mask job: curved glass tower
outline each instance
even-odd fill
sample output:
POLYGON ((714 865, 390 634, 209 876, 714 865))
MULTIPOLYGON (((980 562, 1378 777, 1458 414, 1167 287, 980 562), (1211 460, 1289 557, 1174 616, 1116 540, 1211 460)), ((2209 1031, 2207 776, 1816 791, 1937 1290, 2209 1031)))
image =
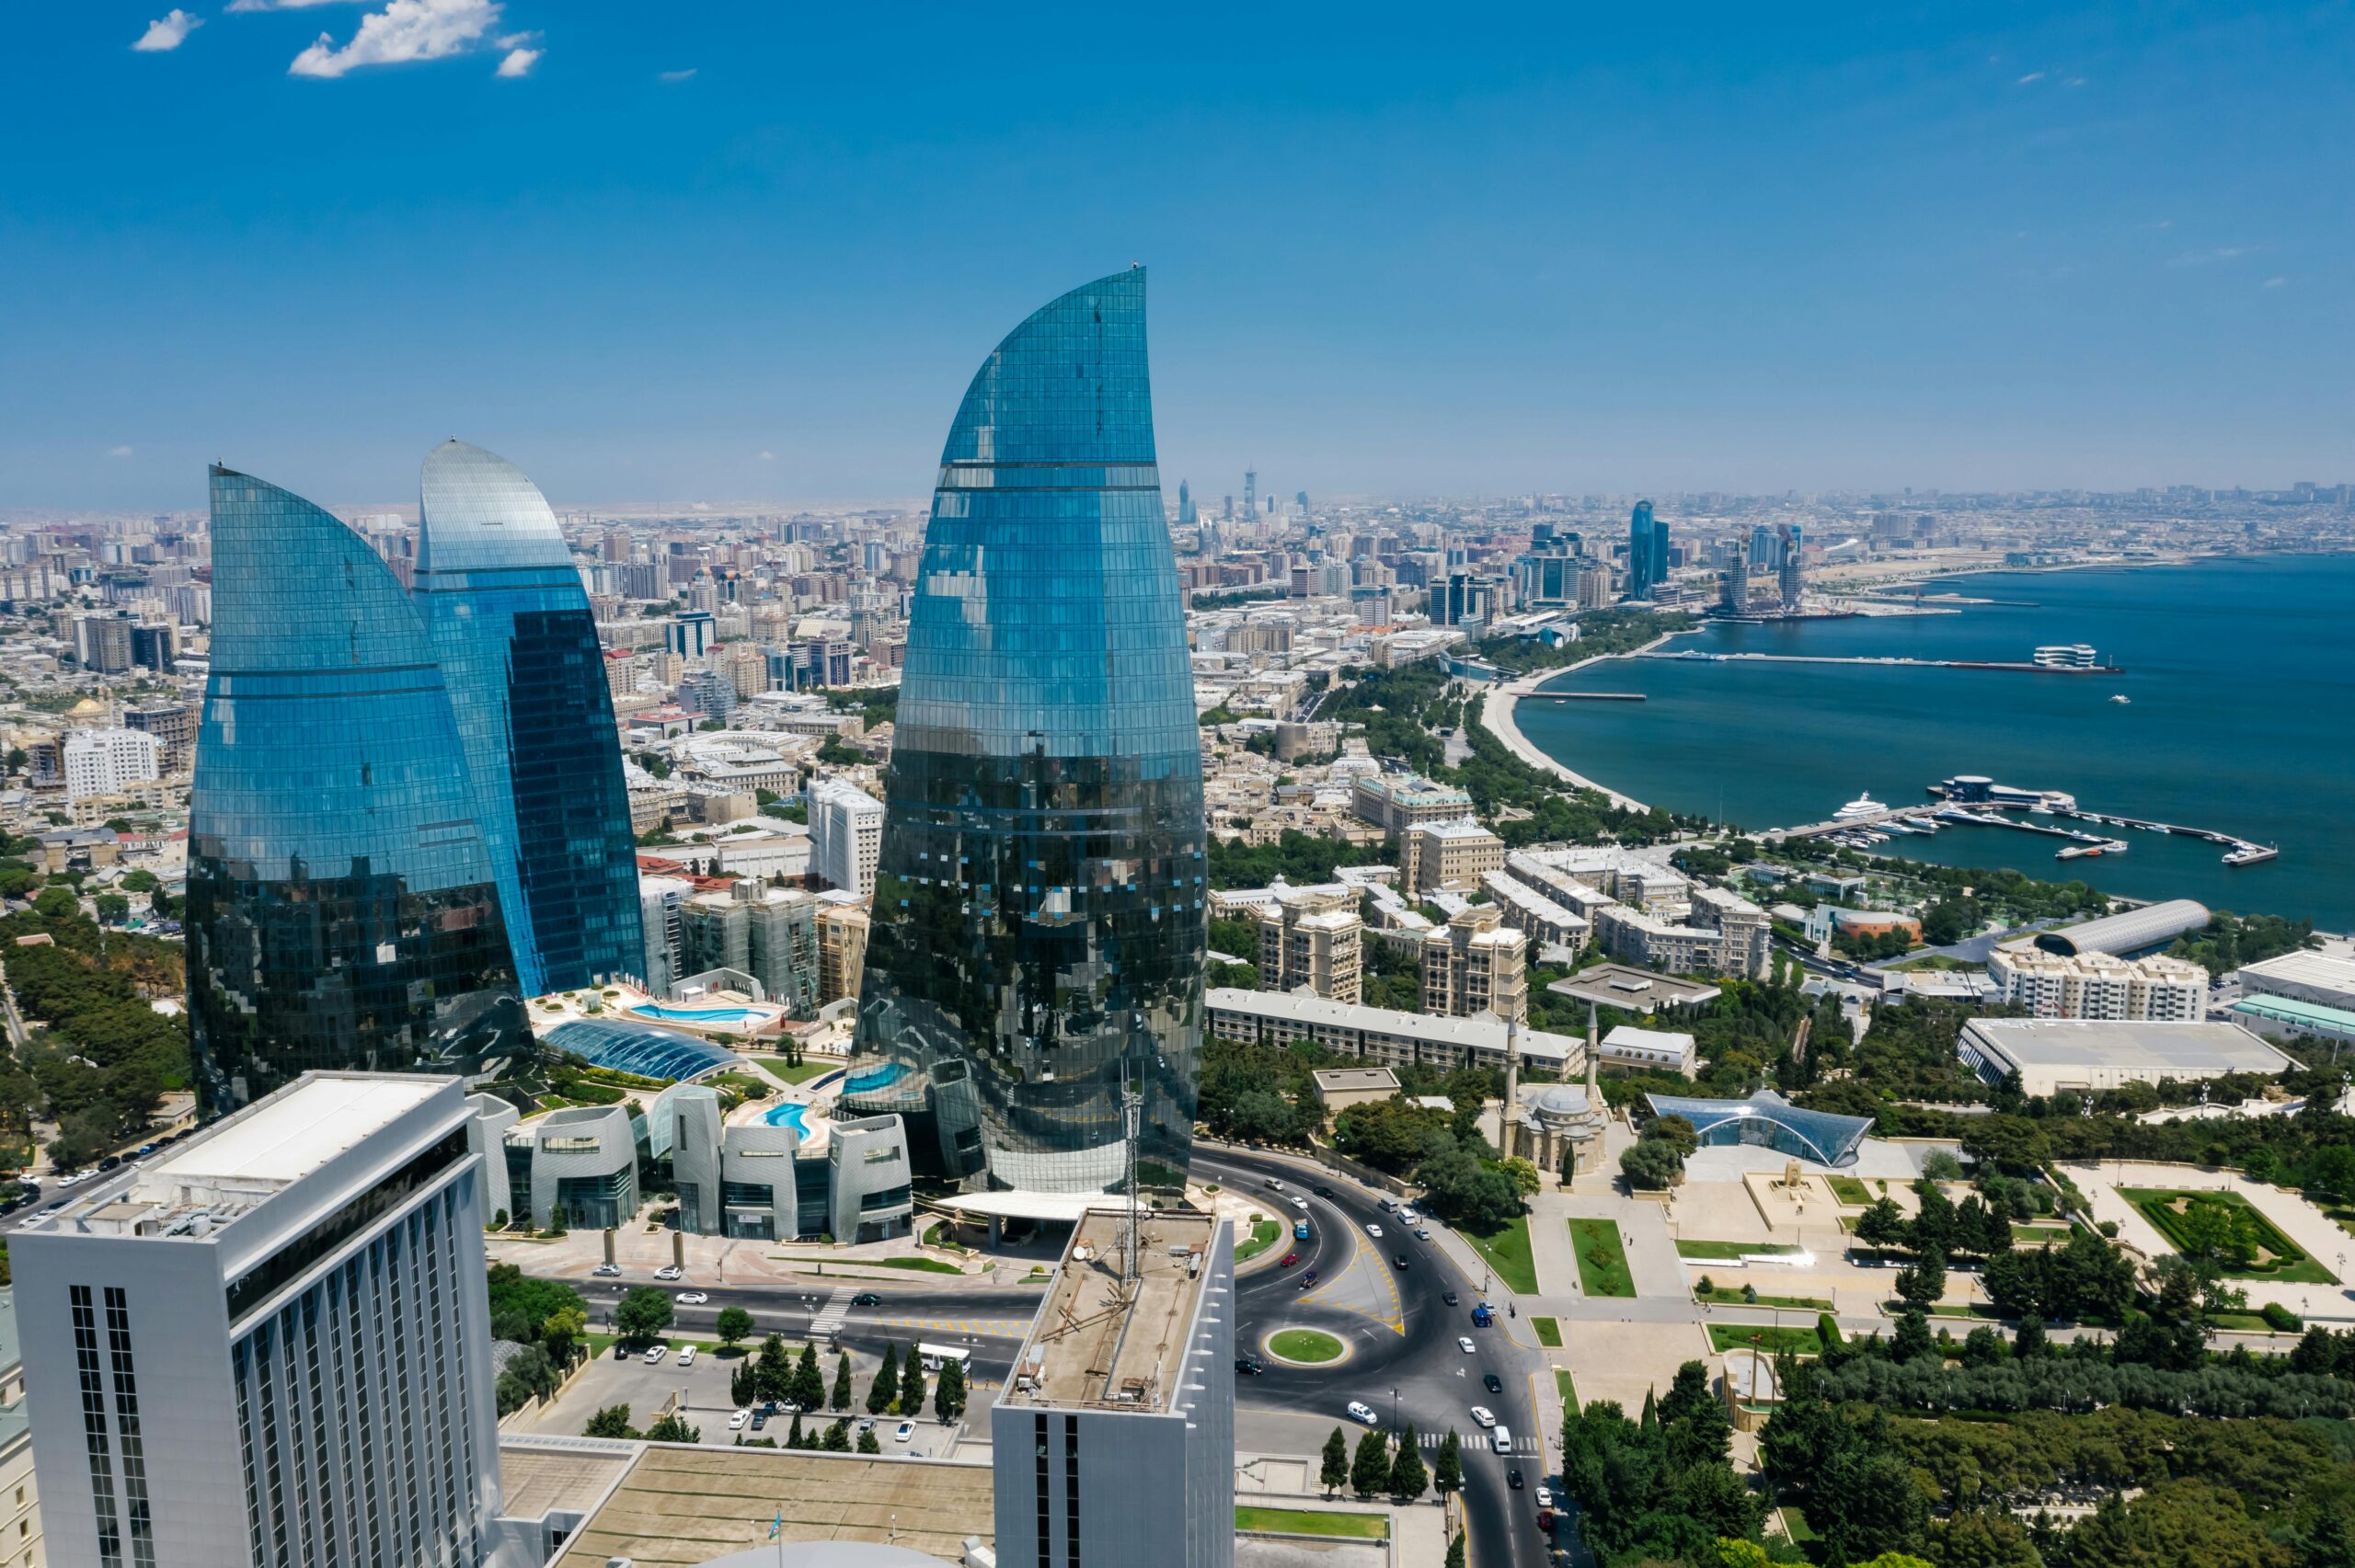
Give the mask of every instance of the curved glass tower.
POLYGON ((442 675, 408 596, 383 561, 338 520, 302 498, 250 476, 215 466, 211 473, 215 621, 192 789, 186 922, 190 1006, 201 1093, 208 1113, 229 1111, 313 1069, 417 1070, 479 1075, 531 1046, 488 855, 475 825, 465 762, 442 675))
POLYGON ((944 452, 916 588, 887 784, 887 814, 847 1098, 860 1112, 904 1115, 926 1173, 1052 1194, 1102 1191, 1124 1179, 1122 1082, 1143 1094, 1141 1180, 1160 1186, 1183 1177, 1195 1108, 1205 950, 1205 835, 1198 730, 1178 578, 1157 479, 1146 357, 1144 270, 1136 268, 1071 292, 1033 315, 997 346, 967 389, 944 452))
POLYGON ((569 551, 544 496, 514 465, 479 448, 451 440, 431 452, 423 467, 415 600, 447 684, 473 789, 474 813, 490 858, 524 995, 580 988, 644 969, 635 849, 615 717, 594 622, 569 551))

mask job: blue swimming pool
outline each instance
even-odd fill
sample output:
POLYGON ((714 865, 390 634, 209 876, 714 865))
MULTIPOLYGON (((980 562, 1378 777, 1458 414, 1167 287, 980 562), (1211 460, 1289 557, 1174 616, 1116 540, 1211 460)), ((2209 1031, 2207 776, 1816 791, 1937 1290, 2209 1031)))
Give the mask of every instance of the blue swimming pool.
POLYGON ((889 1087, 906 1075, 910 1070, 905 1064, 892 1062, 851 1074, 844 1079, 844 1088, 845 1093, 867 1093, 889 1087))
POLYGON ((712 1007, 673 1007, 648 1001, 633 1010, 639 1014, 670 1020, 707 1023, 738 1022, 764 1015, 749 1008, 723 1006, 712 1007))
POLYGON ((789 1127, 801 1139, 807 1139, 811 1133, 806 1119, 810 1106, 798 1103, 788 1103, 770 1110, 764 1118, 768 1125, 775 1127, 780 1126, 789 1127))

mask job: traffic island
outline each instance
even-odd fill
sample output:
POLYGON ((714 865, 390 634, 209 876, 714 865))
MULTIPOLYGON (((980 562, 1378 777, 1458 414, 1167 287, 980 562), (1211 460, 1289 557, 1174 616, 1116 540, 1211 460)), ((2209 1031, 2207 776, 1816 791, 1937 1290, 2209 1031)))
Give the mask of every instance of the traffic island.
POLYGON ((1329 1367, 1346 1360, 1350 1353, 1348 1345, 1336 1335, 1316 1330, 1294 1328, 1279 1331, 1267 1336, 1261 1344, 1270 1359, 1299 1367, 1329 1367))

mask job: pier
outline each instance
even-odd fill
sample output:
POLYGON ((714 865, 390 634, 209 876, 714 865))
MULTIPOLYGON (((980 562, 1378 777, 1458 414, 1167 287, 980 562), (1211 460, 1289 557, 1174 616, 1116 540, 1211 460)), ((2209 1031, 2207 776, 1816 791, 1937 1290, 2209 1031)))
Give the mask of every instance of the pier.
POLYGON ((1648 700, 1647 694, 1638 692, 1542 692, 1531 694, 1530 700, 1540 698, 1557 702, 1578 701, 1609 701, 1642 703, 1648 700))
POLYGON ((1923 668, 1939 668, 2067 675, 2117 675, 2126 673, 2123 667, 2106 665, 2058 665, 2022 661, 1994 661, 1922 658, 1896 656, 1814 656, 1746 652, 1715 653, 1688 649, 1671 652, 1646 652, 1631 656, 1649 658, 1724 662, 1782 662, 1923 668))

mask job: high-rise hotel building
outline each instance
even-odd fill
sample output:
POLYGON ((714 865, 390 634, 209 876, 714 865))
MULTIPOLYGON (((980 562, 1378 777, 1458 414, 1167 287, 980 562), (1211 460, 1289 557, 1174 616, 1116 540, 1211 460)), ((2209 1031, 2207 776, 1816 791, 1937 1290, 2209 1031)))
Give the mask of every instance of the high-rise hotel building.
POLYGON ((17 1315, 51 1562, 104 1568, 347 1568, 365 1563, 480 1568, 496 1557, 500 1491, 478 1162, 467 1150, 468 1106, 454 1077, 312 1073, 215 1124, 157 1161, 96 1179, 11 1236, 17 1315))
POLYGON ((1200 747, 1178 580, 1157 476, 1146 350, 1144 271, 1138 267, 1074 290, 1032 315, 993 350, 969 386, 946 442, 913 598, 846 1104, 905 1116, 922 1171, 1030 1193, 1099 1193, 1123 1177, 1122 1083, 1143 1094, 1143 1177, 1156 1185, 1181 1178, 1190 1150, 1202 1019, 1206 853, 1200 747))

